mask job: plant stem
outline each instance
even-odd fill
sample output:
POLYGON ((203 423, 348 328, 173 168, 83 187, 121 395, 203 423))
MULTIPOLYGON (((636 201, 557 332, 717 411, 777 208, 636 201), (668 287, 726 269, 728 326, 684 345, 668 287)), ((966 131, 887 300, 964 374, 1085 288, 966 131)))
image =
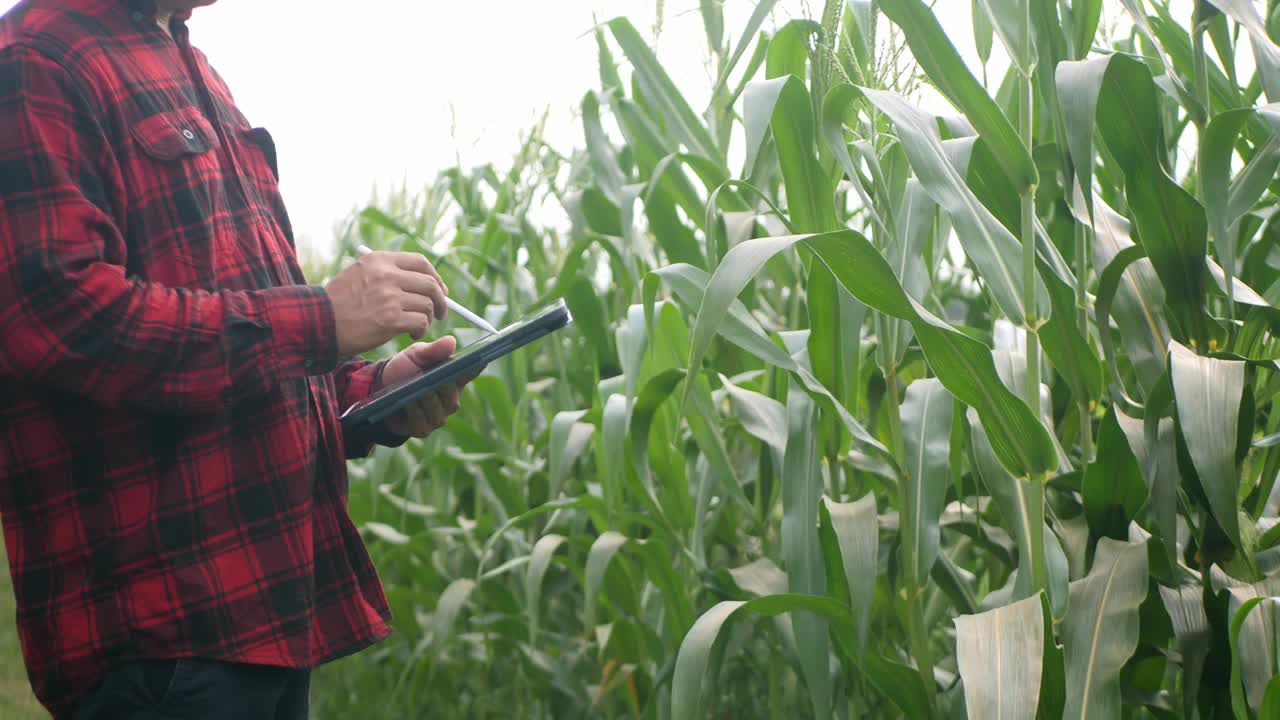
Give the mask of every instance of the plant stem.
MULTIPOLYGON (((906 604, 908 636, 913 656, 931 704, 936 696, 936 682, 933 675, 933 661, 922 603, 924 583, 905 542, 899 545, 902 553, 901 564, 904 569, 905 586, 900 593, 906 604)), ((902 427, 899 383, 895 370, 885 376, 886 388, 885 402, 891 405, 885 410, 888 418, 890 449, 896 458, 905 461, 906 453, 902 427)), ((899 481, 899 511, 904 524, 912 510, 909 499, 909 484, 903 476, 899 481)), ((904 469, 908 466, 903 462, 904 469)))
MULTIPOLYGON (((1077 319, 1081 336, 1088 344, 1089 338, 1087 285, 1091 260, 1092 228, 1078 222, 1075 226, 1076 240, 1076 276, 1075 299, 1078 315, 1077 319)), ((1080 397, 1078 403, 1080 418, 1080 428, 1082 463, 1088 464, 1093 458, 1092 417, 1092 400, 1088 397, 1080 397)), ((1081 192, 1092 192, 1091 188, 1085 189, 1081 192)))
MULTIPOLYGON (((1023 191, 1021 197, 1021 220, 1023 300, 1026 335, 1025 379, 1024 398, 1037 420, 1041 419, 1040 386, 1040 355, 1039 351, 1037 293, 1035 217, 1035 196, 1036 186, 1032 185, 1023 191)), ((1028 478, 1026 490, 1031 494, 1031 526, 1027 529, 1033 558, 1028 559, 1031 564, 1032 580, 1031 594, 1048 591, 1042 531, 1044 526, 1044 484, 1039 477, 1028 478)), ((1029 155, 1034 150, 1034 94, 1033 80, 1035 69, 1034 64, 1019 80, 1018 130, 1029 155)), ((1025 21, 1030 32, 1030 11, 1028 6, 1025 21)))
MULTIPOLYGON (((1024 398, 1036 416, 1040 417, 1040 381, 1037 294, 1035 219, 1035 186, 1030 186, 1021 195, 1021 222, 1023 299, 1026 335, 1026 362, 1024 398)), ((1022 76, 1020 80, 1020 101, 1018 109, 1018 123, 1021 137, 1029 152, 1033 146, 1033 85, 1031 76, 1022 76)))

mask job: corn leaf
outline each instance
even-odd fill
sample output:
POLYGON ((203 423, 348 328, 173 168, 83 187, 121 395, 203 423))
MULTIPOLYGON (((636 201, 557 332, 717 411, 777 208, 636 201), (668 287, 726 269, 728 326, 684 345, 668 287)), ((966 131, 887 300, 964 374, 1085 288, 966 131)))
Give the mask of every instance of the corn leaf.
POLYGON ((635 70, 637 77, 647 96, 654 99, 665 121, 677 137, 693 152, 709 159, 719 159, 719 150, 704 125, 685 100, 649 46, 626 18, 616 18, 608 22, 608 27, 635 70))
MULTIPOLYGON (((783 471, 783 510, 781 537, 789 590, 792 594, 826 595, 826 579, 816 521, 822 494, 823 480, 819 467, 813 403, 804 392, 793 390, 789 395, 787 404, 788 432, 783 471)), ((831 693, 831 678, 829 670, 829 645, 827 623, 823 618, 804 612, 796 612, 791 618, 804 677, 816 718, 830 715, 831 693)))
POLYGON ((1120 672, 1137 647, 1139 631, 1139 608, 1147 594, 1147 550, 1144 544, 1125 543, 1104 538, 1099 541, 1093 567, 1088 576, 1071 584, 1071 611, 1062 625, 1062 634, 1066 657, 1066 701, 1063 718, 1108 718, 1121 713, 1120 672))
POLYGON ((745 242, 731 250, 711 278, 695 323, 689 366, 698 367, 736 295, 770 258, 802 242, 830 269, 846 290, 873 309, 911 321, 929 363, 948 390, 965 404, 975 408, 988 431, 996 457, 1012 473, 1019 477, 1044 475, 1058 465, 1053 441, 1030 409, 1001 383, 988 348, 938 319, 905 295, 885 260, 866 239, 851 230, 816 235, 763 238, 745 242))
POLYGON ((906 501, 900 509, 903 555, 903 570, 908 588, 923 588, 937 558, 940 535, 939 518, 942 512, 949 481, 950 430, 952 421, 953 400, 940 381, 933 379, 914 381, 907 388, 901 410, 904 443, 907 456, 905 466, 904 497, 906 501))
POLYGON ((876 576, 878 557, 878 535, 877 510, 874 496, 868 495, 853 503, 840 503, 824 497, 820 509, 820 535, 824 557, 828 564, 828 591, 842 589, 845 593, 832 595, 839 601, 848 601, 856 633, 855 650, 860 658, 865 649, 875 587, 868 579, 876 576))
POLYGON ((1236 547, 1242 547, 1239 518, 1238 481, 1236 457, 1238 418, 1245 381, 1246 363, 1202 357, 1175 341, 1170 345, 1169 369, 1176 401, 1178 423, 1189 454, 1215 519, 1236 547))
POLYGON ((944 32, 933 12, 920 0, 882 0, 879 7, 903 32, 914 56, 939 91, 954 105, 961 110, 983 138, 989 142, 1000 158, 1002 166, 1019 192, 1038 183, 1038 175, 1029 151, 1021 141, 1005 114, 971 74, 962 58, 944 32))
MULTIPOLYGON (((891 119, 897 129, 902 146, 921 184, 937 204, 949 213, 957 229, 957 236, 970 259, 974 262, 1001 310, 1017 325, 1025 322, 1028 309, 1023 307, 1022 277, 1016 261, 1021 252, 1020 243, 992 213, 978 201, 948 157, 942 145, 936 122, 922 111, 910 105, 898 94, 875 90, 840 86, 833 90, 824 109, 825 134, 838 156, 844 144, 839 129, 842 118, 841 104, 846 106, 860 95, 866 98, 891 119)), ((1036 317, 1045 318, 1051 314, 1050 301, 1042 281, 1037 274, 1035 291, 1036 317)))
POLYGON ((1043 665, 1045 629, 1041 598, 1037 595, 978 615, 963 615, 956 618, 956 657, 964 687, 965 703, 969 720, 983 720, 1003 718, 1034 718, 1038 707, 1043 665))

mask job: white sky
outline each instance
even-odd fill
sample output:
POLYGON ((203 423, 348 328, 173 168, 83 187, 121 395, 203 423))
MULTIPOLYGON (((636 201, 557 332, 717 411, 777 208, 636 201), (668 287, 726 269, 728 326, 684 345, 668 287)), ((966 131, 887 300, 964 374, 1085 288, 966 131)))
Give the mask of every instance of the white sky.
MULTIPOLYGON (((468 166, 490 161, 505 167, 517 147, 519 134, 549 109, 547 136, 552 145, 566 151, 583 141, 575 108, 586 91, 598 85, 595 43, 589 31, 595 21, 626 14, 643 34, 652 37, 658 0, 494 0, 463 2, 432 0, 270 0, 221 0, 214 6, 198 10, 190 24, 194 44, 203 49, 228 83, 250 121, 271 130, 279 149, 283 191, 301 244, 327 252, 335 224, 368 199, 374 182, 421 184, 460 158, 468 166)), ((711 82, 698 0, 668 0, 656 52, 697 111, 703 108, 711 82)), ((935 7, 946 30, 966 58, 975 65, 968 1, 942 0, 935 7)), ((823 0, 780 0, 769 28, 794 17, 820 14, 823 0)), ((755 4, 754 0, 724 0, 726 33, 736 39, 755 4)), ((15 0, 0 0, 0 11, 9 9, 15 0)))
MULTIPOLYGON (((250 120, 271 130, 279 146, 283 191, 301 242, 327 251, 334 224, 368 199, 374 182, 422 184, 460 157, 466 166, 492 161, 505 167, 518 147, 519 135, 549 110, 547 137, 554 147, 567 151, 583 141, 576 109, 586 91, 599 86, 595 42, 589 31, 594 23, 625 14, 646 37, 652 37, 657 0, 492 0, 465 2, 430 0, 363 0, 359 2, 288 0, 222 0, 192 17, 192 37, 224 76, 250 120)), ((667 0, 656 52, 696 109, 701 111, 713 80, 705 63, 707 45, 697 0, 667 0)), ((945 0, 945 26, 971 48, 968 3, 945 0)), ((726 32, 736 39, 755 5, 751 0, 725 0, 726 32)), ((776 24, 806 13, 805 0, 781 0, 774 13, 776 24)), ((823 0, 809 0, 809 9, 820 14, 823 0)))

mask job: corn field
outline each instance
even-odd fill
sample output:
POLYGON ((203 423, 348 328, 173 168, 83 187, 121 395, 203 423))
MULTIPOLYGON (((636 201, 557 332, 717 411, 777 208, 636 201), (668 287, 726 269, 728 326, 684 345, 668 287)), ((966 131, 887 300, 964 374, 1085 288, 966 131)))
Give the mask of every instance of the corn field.
POLYGON ((438 434, 353 464, 349 510, 369 542, 395 613, 392 641, 320 672, 312 698, 321 716, 503 718, 1280 718, 1280 412, 1280 214, 1280 12, 1277 0, 971 0, 972 26, 981 69, 965 62, 933 8, 922 0, 827 0, 813 18, 776 22, 761 0, 744 27, 728 28, 718 0, 700 1, 714 83, 705 109, 686 101, 641 30, 622 17, 595 27, 600 84, 583 92, 580 150, 552 149, 535 127, 511 165, 448 169, 424 192, 385 195, 353 220, 341 242, 427 252, 458 299, 500 325, 553 298, 567 298, 575 326, 493 365, 468 388, 460 410, 438 434), (948 113, 924 110, 924 91, 946 98, 948 113), (1008 57, 1007 71, 986 72, 996 50, 1008 57), (566 222, 538 220, 547 204, 566 222))

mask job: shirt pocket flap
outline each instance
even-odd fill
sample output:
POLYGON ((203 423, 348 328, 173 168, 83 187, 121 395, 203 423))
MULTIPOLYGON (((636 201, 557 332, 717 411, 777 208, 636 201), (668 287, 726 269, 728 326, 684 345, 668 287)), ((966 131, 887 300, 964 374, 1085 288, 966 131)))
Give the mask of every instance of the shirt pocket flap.
POLYGON ((196 108, 180 108, 154 114, 138 122, 133 126, 132 135, 146 154, 158 160, 175 160, 184 156, 201 154, 219 146, 218 138, 208 120, 196 108))

